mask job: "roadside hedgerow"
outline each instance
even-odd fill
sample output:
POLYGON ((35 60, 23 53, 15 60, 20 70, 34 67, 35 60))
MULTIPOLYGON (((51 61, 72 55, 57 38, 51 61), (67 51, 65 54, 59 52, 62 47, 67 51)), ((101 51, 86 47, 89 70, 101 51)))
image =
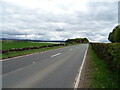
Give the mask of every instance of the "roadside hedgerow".
POLYGON ((89 43, 93 46, 92 47, 96 53, 98 57, 104 60, 105 60, 105 62, 109 65, 107 66, 111 69, 110 70, 116 71, 120 71, 120 43, 89 43))

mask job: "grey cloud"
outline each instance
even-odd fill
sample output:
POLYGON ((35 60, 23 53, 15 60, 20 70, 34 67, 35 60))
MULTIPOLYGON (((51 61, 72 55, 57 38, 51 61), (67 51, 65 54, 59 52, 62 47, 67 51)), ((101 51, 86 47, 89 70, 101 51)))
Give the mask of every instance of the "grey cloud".
POLYGON ((60 28, 56 29, 56 31, 64 31, 64 29, 58 29, 60 28))
MULTIPOLYGON (((5 37, 10 38, 8 37, 17 38, 24 38, 50 40, 65 40, 68 38, 82 37, 86 37, 91 41, 107 41, 107 38, 108 34, 116 23, 117 23, 117 6, 114 6, 118 3, 111 3, 113 2, 108 3, 104 2, 101 3, 97 2, 90 2, 88 5, 88 12, 74 11, 76 12, 70 13, 65 12, 57 15, 57 14, 50 12, 43 12, 42 10, 25 8, 26 7, 21 7, 4 2, 2 2, 4 5, 4 11, 2 15, 4 15, 3 18, 4 22, 3 25, 4 29, 2 33, 3 33, 3 37, 5 37)), ((67 6, 61 6, 61 8, 63 8, 67 6)), ((67 8, 65 9, 67 12, 67 8)))
POLYGON ((114 22, 118 19, 117 18, 118 13, 117 15, 118 11, 117 13, 118 9, 118 3, 114 2, 90 2, 88 6, 88 7, 92 7, 90 8, 89 9, 90 12, 89 15, 90 13, 93 18, 91 18, 99 21, 109 21, 107 22, 111 21, 115 21, 114 22))

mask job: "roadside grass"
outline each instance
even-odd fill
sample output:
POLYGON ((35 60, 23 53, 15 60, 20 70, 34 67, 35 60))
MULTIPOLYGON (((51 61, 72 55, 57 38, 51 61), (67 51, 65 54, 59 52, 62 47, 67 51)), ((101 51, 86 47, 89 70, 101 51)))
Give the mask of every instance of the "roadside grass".
POLYGON ((89 87, 92 88, 116 88, 120 87, 119 85, 118 87, 118 73, 117 72, 113 72, 108 69, 107 65, 104 61, 104 60, 99 59, 93 50, 91 46, 92 45, 89 45, 89 49, 88 49, 90 56, 90 61, 91 61, 90 65, 91 69, 90 74, 89 74, 91 79, 90 79, 89 83, 90 81, 89 87))
POLYGON ((0 50, 2 50, 2 41, 0 39, 0 50))
POLYGON ((39 46, 48 45, 52 45, 54 43, 38 43, 34 42, 22 41, 12 41, 6 40, 8 41, 4 41, 0 42, 1 44, 2 42, 1 46, 2 44, 2 50, 5 50, 13 48, 21 48, 30 47, 39 46))

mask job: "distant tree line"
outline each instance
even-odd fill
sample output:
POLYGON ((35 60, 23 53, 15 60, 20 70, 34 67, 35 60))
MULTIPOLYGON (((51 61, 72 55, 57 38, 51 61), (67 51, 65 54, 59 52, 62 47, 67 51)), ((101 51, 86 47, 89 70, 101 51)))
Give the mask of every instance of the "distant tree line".
POLYGON ((108 39, 110 42, 115 43, 120 43, 120 25, 119 25, 115 27, 112 32, 110 32, 108 39))
POLYGON ((64 42, 70 44, 71 44, 84 43, 88 43, 89 42, 87 38, 77 38, 75 39, 68 39, 64 42))

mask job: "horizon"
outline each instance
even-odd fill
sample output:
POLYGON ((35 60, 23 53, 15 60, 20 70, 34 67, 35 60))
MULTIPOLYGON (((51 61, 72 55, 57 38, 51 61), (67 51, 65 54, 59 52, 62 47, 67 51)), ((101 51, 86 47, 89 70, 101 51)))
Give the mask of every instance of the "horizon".
MULTIPOLYGON (((25 41, 23 40, 30 41, 28 40, 32 41, 45 42, 64 42, 68 39, 64 40, 44 40, 32 39, 21 39, 9 38, 0 38, 2 40, 13 40, 18 41, 16 40, 20 41, 18 40, 23 41, 25 41)), ((89 41, 91 43, 112 43, 110 41, 106 42, 101 42, 89 41)), ((75 38, 71 38, 72 39, 77 39, 75 38)), ((69 38, 69 39, 70 39, 70 38, 69 38)))

